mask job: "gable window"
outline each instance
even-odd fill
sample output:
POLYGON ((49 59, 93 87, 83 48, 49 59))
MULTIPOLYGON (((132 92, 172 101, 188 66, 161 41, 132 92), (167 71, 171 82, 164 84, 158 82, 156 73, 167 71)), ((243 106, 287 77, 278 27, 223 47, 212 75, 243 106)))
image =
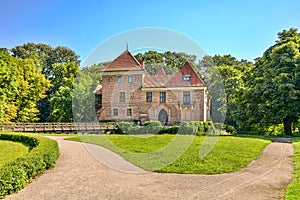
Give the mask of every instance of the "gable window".
POLYGON ((118 76, 118 83, 122 83, 122 76, 118 76))
POLYGON ((190 81, 190 75, 185 75, 187 76, 183 76, 183 80, 186 81, 190 81))
POLYGON ((190 92, 183 92, 183 104, 186 105, 190 105, 190 92))
POLYGON ((146 92, 146 102, 152 102, 152 92, 146 92))
POLYGON ((125 92, 120 92, 119 101, 122 103, 126 102, 125 101, 125 92))
POLYGON ((132 109, 127 109, 127 116, 132 116, 132 109))
POLYGON ((162 103, 166 102, 166 92, 160 92, 160 103, 162 103))
POLYGON ((128 76, 128 83, 133 83, 133 77, 132 76, 128 76))
POLYGON ((119 109, 115 108, 113 110, 113 116, 118 116, 118 110, 119 109))

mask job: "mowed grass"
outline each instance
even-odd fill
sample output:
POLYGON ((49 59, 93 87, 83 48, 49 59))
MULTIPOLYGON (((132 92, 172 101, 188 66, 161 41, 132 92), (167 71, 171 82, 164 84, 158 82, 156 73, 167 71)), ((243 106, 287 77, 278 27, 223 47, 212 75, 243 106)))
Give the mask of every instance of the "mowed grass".
POLYGON ((29 151, 28 147, 22 144, 17 142, 13 142, 4 140, 0 140, 0 166, 1 166, 8 162, 27 155, 29 151))
POLYGON ((286 190, 285 197, 286 200, 299 200, 300 198, 300 139, 294 139, 293 141, 293 145, 295 153, 294 160, 294 176, 291 182, 288 186, 286 190))
POLYGON ((233 172, 247 166, 252 161, 258 157, 266 146, 271 142, 268 140, 253 138, 245 138, 229 136, 223 137, 213 137, 182 135, 170 135, 166 134, 166 135, 139 136, 123 135, 79 135, 67 140, 81 141, 103 146, 117 153, 130 162, 146 170, 159 172, 170 173, 206 174, 215 174, 233 172))

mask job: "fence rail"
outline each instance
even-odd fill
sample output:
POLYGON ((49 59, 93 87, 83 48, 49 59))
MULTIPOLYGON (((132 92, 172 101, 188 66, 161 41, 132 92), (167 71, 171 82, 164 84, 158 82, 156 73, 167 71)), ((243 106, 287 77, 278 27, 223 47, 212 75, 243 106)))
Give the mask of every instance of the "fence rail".
POLYGON ((4 131, 25 132, 45 132, 66 133, 77 133, 84 132, 82 133, 89 132, 91 133, 108 132, 116 129, 117 127, 116 123, 112 122, 108 122, 104 123, 0 123, 0 130, 4 131))

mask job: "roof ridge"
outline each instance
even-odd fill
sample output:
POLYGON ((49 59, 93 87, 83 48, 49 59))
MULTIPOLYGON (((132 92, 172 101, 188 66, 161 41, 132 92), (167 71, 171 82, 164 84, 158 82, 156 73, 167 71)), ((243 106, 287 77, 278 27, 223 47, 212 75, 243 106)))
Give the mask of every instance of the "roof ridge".
POLYGON ((142 66, 136 58, 127 50, 126 50, 121 54, 105 67, 103 71, 123 71, 140 70, 144 70, 142 66))

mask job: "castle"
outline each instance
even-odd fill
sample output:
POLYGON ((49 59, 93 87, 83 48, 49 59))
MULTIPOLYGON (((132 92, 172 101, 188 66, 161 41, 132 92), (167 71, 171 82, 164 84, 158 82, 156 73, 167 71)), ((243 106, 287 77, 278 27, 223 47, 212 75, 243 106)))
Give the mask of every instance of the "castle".
POLYGON ((161 122, 165 125, 173 125, 185 121, 205 121, 210 120, 210 99, 208 90, 204 82, 193 68, 188 61, 182 67, 179 72, 174 75, 167 75, 162 68, 156 75, 149 75, 145 69, 143 62, 140 64, 130 52, 127 50, 105 67, 102 73, 102 85, 98 85, 96 92, 100 105, 97 112, 97 116, 99 120, 132 120, 141 122, 151 120, 157 120, 161 122))

